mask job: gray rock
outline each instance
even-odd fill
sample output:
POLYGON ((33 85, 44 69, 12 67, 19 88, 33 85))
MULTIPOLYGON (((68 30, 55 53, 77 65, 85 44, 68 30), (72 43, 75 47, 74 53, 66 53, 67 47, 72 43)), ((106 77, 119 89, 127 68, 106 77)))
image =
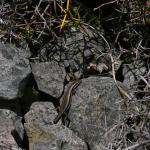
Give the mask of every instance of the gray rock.
POLYGON ((71 122, 69 127, 80 137, 84 140, 89 144, 91 150, 95 150, 97 149, 101 150, 103 146, 107 148, 109 144, 115 143, 115 141, 117 141, 116 131, 121 131, 120 125, 115 127, 115 125, 120 122, 124 119, 124 111, 125 109, 124 102, 113 79, 106 77, 90 77, 88 78, 84 79, 83 78, 81 83, 76 90, 76 94, 72 97, 72 101, 70 110, 68 115, 71 122))
POLYGON ((20 55, 23 55, 21 56, 29 59, 31 56, 32 55, 30 51, 29 44, 24 40, 25 41, 21 41, 19 44, 18 46, 17 44, 17 47, 19 50, 20 55))
POLYGON ((98 32, 93 30, 88 27, 85 27, 85 32, 80 32, 82 31, 77 28, 73 27, 67 34, 67 32, 66 30, 65 37, 57 38, 57 44, 55 44, 55 45, 51 42, 45 45, 40 51, 39 58, 43 61, 51 61, 56 60, 60 62, 66 67, 70 66, 74 73, 77 72, 79 72, 75 74, 80 74, 81 72, 83 76, 83 69, 85 72, 85 68, 89 65, 90 62, 94 60, 96 61, 97 57, 99 57, 102 51, 106 51, 105 50, 107 46, 106 44, 98 32))
POLYGON ((0 109, 0 149, 3 150, 19 150, 20 148, 18 146, 11 133, 14 129, 15 128, 14 125, 15 120, 18 118, 16 114, 13 112, 9 110, 5 109, 0 109))
POLYGON ((25 121, 27 124, 32 123, 40 125, 40 126, 45 125, 53 125, 53 120, 57 114, 57 112, 56 112, 54 107, 51 102, 36 102, 32 103, 32 104, 28 113, 26 114, 25 115, 25 121))
POLYGON ((124 81, 123 82, 126 87, 133 93, 136 91, 137 91, 139 81, 141 80, 140 76, 144 76, 145 72, 146 72, 146 68, 143 63, 139 62, 135 62, 135 64, 132 64, 124 65, 123 68, 124 81))
POLYGON ((24 124, 29 140, 29 149, 32 150, 87 150, 87 145, 78 137, 70 130, 66 127, 60 124, 62 122, 58 122, 58 124, 53 124, 53 123, 54 116, 55 118, 57 114, 51 102, 36 102, 32 104, 32 105, 29 112, 25 115, 25 121, 26 123, 24 124))
POLYGON ((65 69, 56 62, 46 62, 42 63, 33 63, 31 64, 32 68, 32 71, 37 84, 39 90, 48 94, 52 96, 57 98, 60 97, 63 91, 64 82, 65 76, 65 69))
POLYGON ((23 93, 22 92, 26 84, 26 82, 31 72, 28 59, 27 60, 28 54, 22 48, 22 50, 12 46, 13 45, 6 45, 2 43, 0 43, 0 73, 1 71, 0 78, 0 97, 3 99, 14 99, 19 98, 21 97, 23 93))
POLYGON ((18 117, 14 123, 14 131, 13 129, 12 134, 18 145, 23 148, 24 146, 24 148, 28 146, 24 144, 25 142, 24 141, 26 140, 25 137, 26 139, 25 135, 25 131, 22 121, 22 117, 18 117))

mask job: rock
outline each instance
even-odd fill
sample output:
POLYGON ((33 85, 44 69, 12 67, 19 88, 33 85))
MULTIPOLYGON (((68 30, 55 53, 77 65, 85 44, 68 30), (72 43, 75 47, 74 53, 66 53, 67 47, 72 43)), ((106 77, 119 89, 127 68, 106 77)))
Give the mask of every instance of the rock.
POLYGON ((22 121, 22 117, 18 117, 14 123, 14 131, 13 129, 12 134, 19 147, 23 148, 27 148, 27 137, 26 136, 24 127, 22 121))
MULTIPOLYGON (((7 101, 0 101, 0 128, 6 130, 6 134, 7 134, 6 139, 8 138, 11 139, 11 137, 16 144, 17 145, 22 148, 26 148, 27 146, 25 142, 26 139, 24 129, 22 122, 22 109, 20 104, 20 100, 11 100, 7 101), (8 134, 7 131, 7 127, 9 131, 8 130, 8 134)), ((13 147, 12 143, 8 143, 8 145, 13 147)), ((4 137, 4 141, 6 145, 7 143, 7 139, 6 141, 4 137)))
POLYGON ((33 122, 33 123, 38 124, 41 126, 42 125, 51 125, 53 124, 53 120, 54 118, 57 114, 57 113, 51 102, 34 102, 31 106, 29 111, 26 115, 25 113, 25 123, 26 121, 25 125, 33 122))
POLYGON ((18 117, 17 116, 15 113, 9 110, 5 109, 0 109, 0 147, 1 147, 0 149, 3 150, 19 150, 19 149, 21 150, 18 146, 12 135, 13 134, 11 134, 15 127, 14 126, 15 119, 16 121, 18 117))
POLYGON ((25 56, 28 54, 23 49, 21 50, 16 48, 11 45, 6 45, 2 43, 0 43, 0 73, 1 71, 0 78, 0 95, 1 99, 16 99, 21 97, 23 93, 22 92, 26 84, 26 82, 31 72, 30 65, 29 67, 29 62, 27 58, 29 56, 25 56))
POLYGON ((65 69, 58 64, 59 63, 53 62, 44 62, 42 63, 33 63, 31 64, 32 68, 32 72, 36 81, 37 85, 39 90, 48 94, 56 98, 60 97, 63 91, 65 75, 65 69))
MULTIPOLYGON (((69 65, 71 71, 72 69, 73 71, 73 73, 77 75, 77 78, 83 75, 83 72, 85 72, 85 68, 90 64, 90 62, 95 60, 100 56, 103 51, 106 51, 107 45, 100 35, 103 34, 86 26, 85 29, 85 33, 75 27, 70 27, 71 29, 69 32, 65 31, 65 37, 63 37, 56 39, 57 43, 57 44, 52 43, 54 42, 50 42, 43 47, 41 48, 40 53, 38 56, 42 61, 52 61, 56 60, 62 63, 66 69, 69 65)), ((100 30, 101 32, 103 31, 101 30, 100 30)), ((71 72, 66 72, 69 73, 71 72)))
POLYGON ((143 63, 137 62, 134 63, 136 64, 132 64, 124 65, 123 68, 124 81, 123 82, 126 87, 133 93, 135 93, 136 90, 137 92, 138 84, 139 83, 141 79, 140 76, 144 76, 144 75, 146 72, 146 68, 143 63))
POLYGON ((32 55, 30 51, 29 44, 24 40, 22 41, 16 45, 19 50, 20 55, 22 55, 24 57, 29 59, 32 55))
POLYGON ((57 114, 51 102, 36 102, 32 104, 32 105, 29 112, 25 115, 25 124, 24 124, 29 140, 29 149, 32 150, 88 150, 86 144, 70 130, 66 127, 60 124, 60 122, 57 124, 53 124, 53 122, 54 116, 55 118, 57 114))
POLYGON ((99 149, 99 150, 103 149, 102 146, 107 147, 109 143, 113 144, 118 140, 116 136, 117 132, 121 131, 120 125, 119 125, 115 127, 116 124, 121 122, 124 118, 124 114, 125 108, 124 102, 113 79, 108 77, 90 77, 88 78, 82 79, 81 83, 76 90, 76 92, 74 96, 72 96, 72 101, 68 116, 70 120, 70 129, 71 129, 81 138, 87 142, 91 150, 99 149))

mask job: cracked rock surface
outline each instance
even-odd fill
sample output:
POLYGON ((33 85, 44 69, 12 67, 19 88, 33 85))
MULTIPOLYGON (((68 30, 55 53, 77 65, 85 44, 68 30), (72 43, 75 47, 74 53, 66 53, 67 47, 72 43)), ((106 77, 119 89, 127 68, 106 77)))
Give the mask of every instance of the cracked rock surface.
POLYGON ((101 145, 108 147, 108 143, 113 143, 117 140, 115 135, 117 129, 118 131, 120 127, 116 127, 116 129, 111 131, 111 133, 109 130, 114 127, 116 123, 121 122, 125 116, 124 115, 125 107, 124 102, 113 79, 108 77, 90 77, 88 78, 82 79, 81 83, 78 87, 76 91, 76 94, 72 97, 72 101, 71 106, 69 113, 70 125, 69 127, 80 137, 86 141, 89 145, 91 149, 92 150, 94 150, 98 148, 101 149, 101 145))
POLYGON ((32 68, 32 71, 36 82, 39 90, 48 94, 56 98, 60 97, 63 91, 64 83, 65 73, 65 69, 58 64, 59 63, 53 62, 44 62, 42 63, 33 63, 31 64, 32 68))
POLYGON ((12 136, 12 131, 15 129, 15 125, 14 125, 17 120, 18 116, 17 118, 17 114, 12 111, 4 109, 0 109, 0 147, 1 147, 0 149, 3 150, 21 150, 18 145, 18 144, 14 139, 13 134, 12 136))
POLYGON ((27 58, 27 54, 25 50, 23 51, 16 48, 11 45, 6 45, 2 43, 0 43, 0 73, 1 71, 0 78, 0 98, 5 99, 14 99, 19 98, 22 96, 24 87, 25 87, 26 81, 28 78, 31 72, 29 61, 27 58))
POLYGON ((29 141, 29 149, 32 150, 38 150, 36 149, 45 150, 88 150, 86 143, 81 139, 77 136, 70 130, 59 122, 57 125, 53 124, 53 120, 54 118, 57 114, 52 103, 48 102, 37 102, 33 103, 30 110, 25 116, 25 127, 29 141))

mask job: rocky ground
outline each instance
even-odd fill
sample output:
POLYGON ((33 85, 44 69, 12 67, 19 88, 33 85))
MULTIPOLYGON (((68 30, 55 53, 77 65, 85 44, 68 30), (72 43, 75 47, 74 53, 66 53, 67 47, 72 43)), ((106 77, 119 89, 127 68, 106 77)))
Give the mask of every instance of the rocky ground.
POLYGON ((150 149, 150 114, 149 110, 150 106, 150 65, 149 40, 148 3, 144 2, 142 4, 137 1, 112 1, 110 0, 101 2, 95 1, 91 4, 84 1, 80 4, 81 10, 80 14, 71 16, 78 8, 78 1, 70 9, 70 15, 66 20, 66 24, 62 24, 62 28, 57 26, 59 25, 64 16, 60 13, 60 9, 67 11, 64 7, 67 1, 55 1, 54 3, 50 1, 16 1, 8 2, 4 0, 0 2, 0 84, 0 150, 102 150, 146 150, 150 149), (81 82, 77 88, 72 91, 71 102, 69 110, 57 123, 53 122, 58 113, 58 108, 63 102, 63 98, 69 87, 71 80, 80 80, 81 82), (144 13, 137 13, 141 8, 145 10, 145 6, 147 6, 144 13), (108 5, 101 9, 104 3, 108 5), (72 17, 81 18, 81 20, 74 19, 72 17), (48 22, 51 16, 51 24, 48 22), (143 20, 145 16, 145 23, 143 20), (92 21, 93 18, 97 18, 92 21))

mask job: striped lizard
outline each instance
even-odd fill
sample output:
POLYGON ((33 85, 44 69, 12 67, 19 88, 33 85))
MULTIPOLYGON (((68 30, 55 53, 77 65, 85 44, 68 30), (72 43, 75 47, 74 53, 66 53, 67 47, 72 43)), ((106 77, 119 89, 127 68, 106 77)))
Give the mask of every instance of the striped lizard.
POLYGON ((56 124, 60 119, 61 118, 64 113, 65 115, 65 113, 69 108, 71 104, 71 99, 73 90, 76 89, 81 82, 81 80, 75 80, 77 81, 72 81, 69 86, 65 94, 64 95, 62 103, 60 107, 58 115, 56 117, 53 122, 56 124))

